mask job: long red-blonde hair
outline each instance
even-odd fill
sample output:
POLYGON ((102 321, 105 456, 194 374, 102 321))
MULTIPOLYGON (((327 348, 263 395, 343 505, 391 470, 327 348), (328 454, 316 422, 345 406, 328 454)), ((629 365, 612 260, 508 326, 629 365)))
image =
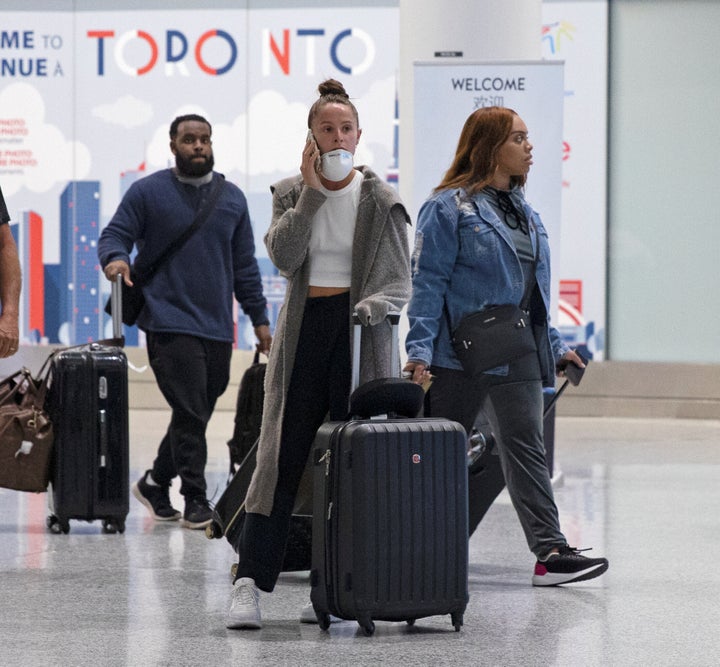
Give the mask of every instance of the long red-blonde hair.
MULTIPOLYGON (((497 156, 500 148, 510 136, 514 117, 518 115, 514 110, 503 107, 492 106, 478 109, 467 118, 462 129, 453 161, 440 183, 433 191, 451 188, 462 188, 469 194, 473 194, 481 190, 491 182, 497 167, 497 156)), ((523 176, 511 176, 511 187, 524 185, 527 179, 523 176)))

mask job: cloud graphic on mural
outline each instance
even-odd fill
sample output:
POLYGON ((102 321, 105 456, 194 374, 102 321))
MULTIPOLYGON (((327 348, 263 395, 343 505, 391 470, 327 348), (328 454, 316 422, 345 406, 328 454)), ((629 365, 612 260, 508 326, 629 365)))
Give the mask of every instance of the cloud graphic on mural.
MULTIPOLYGON (((219 128, 221 132, 228 130, 223 142, 214 142, 217 164, 225 164, 225 157, 229 163, 234 158, 233 168, 252 176, 282 172, 299 172, 302 151, 307 131, 307 119, 310 105, 297 102, 289 102, 277 91, 265 90, 252 97, 247 115, 238 116, 232 126, 219 128), (232 156, 221 153, 218 143, 231 147, 232 156), (247 165, 238 163, 238 156, 249 155, 247 165), (253 129, 252 134, 248 136, 248 120, 253 129)), ((374 123, 376 110, 394 99, 394 81, 390 79, 386 82, 379 82, 371 87, 366 96, 352 99, 359 112, 363 136, 355 152, 355 164, 364 164, 372 166, 374 155, 371 145, 385 138, 392 148, 392 124, 386 121, 382 134, 374 123)), ((392 119, 393 108, 390 104, 385 119, 392 119)))
POLYGON ((0 143, 0 158, 6 164, 2 164, 2 185, 4 193, 9 196, 17 192, 23 186, 35 193, 48 192, 56 183, 86 178, 90 171, 91 153, 85 144, 67 140, 57 126, 45 122, 45 102, 42 96, 32 85, 25 83, 11 83, 0 92, 0 116, 5 123, 13 121, 21 133, 0 143))
MULTIPOLYGON (((283 96, 274 91, 262 91, 251 99, 248 114, 239 114, 232 123, 213 123, 212 117, 202 108, 197 106, 185 106, 176 110, 175 116, 193 113, 206 117, 212 123, 214 156, 217 170, 224 173, 237 172, 254 175, 259 174, 299 170, 300 155, 306 133, 308 106, 298 103, 288 103, 283 96), (253 128, 252 136, 248 142, 249 117, 253 128)), ((147 149, 147 160, 152 169, 168 167, 169 161, 173 161, 169 146, 168 126, 164 125, 156 130, 147 149)))
POLYGON ((298 102, 288 102, 282 94, 272 90, 266 90, 258 93, 251 99, 247 114, 238 117, 232 127, 232 135, 230 139, 240 144, 248 157, 247 164, 236 167, 250 175, 270 174, 277 172, 298 172, 307 131, 307 118, 309 106, 298 102), (252 133, 247 133, 248 124, 252 129, 252 133))
MULTIPOLYGON (((252 176, 299 171, 302 150, 307 132, 308 105, 300 102, 289 102, 282 94, 272 90, 259 91, 251 100, 247 113, 238 115, 232 124, 213 123, 213 145, 216 167, 222 173, 238 172, 252 176), (249 126, 253 127, 251 135, 248 131, 249 126)), ((392 152, 395 80, 391 77, 373 84, 364 96, 352 99, 358 109, 363 135, 355 153, 355 163, 372 166, 376 151, 372 146, 382 146, 386 152, 392 152)), ((174 162, 168 144, 168 125, 157 128, 147 149, 147 159, 150 170, 166 167, 174 162)), ((178 109, 174 115, 194 113, 204 116, 212 123, 212 118, 202 107, 186 106, 178 109)), ((379 168, 388 166, 382 163, 379 168)))
MULTIPOLYGON (((375 81, 371 86, 366 94, 357 99, 353 98, 353 102, 358 110, 360 121, 360 125, 363 130, 358 152, 363 144, 367 144, 366 148, 374 143, 384 146, 392 152, 394 136, 395 100, 397 89, 397 82, 394 76, 381 80, 375 81)), ((379 168, 387 165, 378 165, 379 168)))
POLYGON ((151 104, 128 94, 121 97, 111 104, 103 104, 95 106, 92 110, 92 115, 97 117, 111 124, 115 124, 129 129, 143 125, 150 121, 153 115, 153 108, 151 104))

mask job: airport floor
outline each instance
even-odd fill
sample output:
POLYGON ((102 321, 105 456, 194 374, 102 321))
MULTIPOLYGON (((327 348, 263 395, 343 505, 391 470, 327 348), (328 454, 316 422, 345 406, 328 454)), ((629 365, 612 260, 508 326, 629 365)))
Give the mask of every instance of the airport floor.
MULTIPOLYGON (((71 521, 70 534, 52 534, 46 529, 47 495, 0 490, 0 665, 7 667, 61 666, 348 665, 454 665, 529 666, 720 665, 720 570, 717 566, 720 528, 720 421, 559 417, 556 424, 556 499, 569 543, 609 557, 610 571, 596 580, 555 588, 533 588, 530 583, 534 560, 527 549, 516 516, 505 494, 498 499, 470 541, 469 602, 461 632, 455 633, 448 617, 421 618, 415 625, 377 622, 375 635, 366 638, 355 622, 334 623, 328 632, 298 622, 300 610, 309 597, 308 573, 283 574, 274 594, 261 596, 264 626, 260 631, 226 630, 225 617, 231 585, 230 569, 234 554, 227 543, 172 524, 155 524, 133 497, 124 534, 103 534, 100 522, 71 521)), ((150 463, 168 416, 163 410, 131 412, 131 481, 135 480, 150 463)), ((225 481, 227 458, 225 442, 231 432, 232 414, 219 411, 210 424, 207 478, 218 495, 225 481)), ((172 499, 182 509, 181 498, 173 488, 172 499)))

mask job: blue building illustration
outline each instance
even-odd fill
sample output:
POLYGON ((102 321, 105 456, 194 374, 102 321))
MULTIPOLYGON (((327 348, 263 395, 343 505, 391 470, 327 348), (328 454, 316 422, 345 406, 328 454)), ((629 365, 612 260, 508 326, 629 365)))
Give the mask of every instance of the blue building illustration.
POLYGON ((99 235, 100 195, 100 181, 70 181, 62 193, 60 199, 60 279, 59 308, 61 324, 59 334, 60 343, 77 344, 94 341, 102 337, 102 298, 99 287, 100 277, 97 255, 97 243, 99 235))

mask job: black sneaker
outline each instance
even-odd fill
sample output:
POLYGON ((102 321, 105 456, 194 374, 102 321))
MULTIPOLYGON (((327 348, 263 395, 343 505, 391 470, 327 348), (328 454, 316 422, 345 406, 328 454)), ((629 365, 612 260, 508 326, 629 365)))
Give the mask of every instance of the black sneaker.
POLYGON ((203 529, 212 522, 212 510, 206 498, 202 497, 186 498, 185 509, 181 523, 184 527, 192 529, 203 529))
POLYGON ((148 484, 147 478, 151 471, 149 469, 137 482, 132 485, 132 493, 148 510, 153 519, 160 521, 176 521, 181 518, 181 513, 172 507, 169 496, 169 487, 164 487, 148 484))
POLYGON ((608 560, 604 558, 587 558, 581 554, 579 549, 565 545, 559 548, 559 552, 551 554, 544 560, 540 560, 536 562, 532 583, 535 586, 552 586, 588 580, 599 576, 605 572, 609 566, 608 560))

